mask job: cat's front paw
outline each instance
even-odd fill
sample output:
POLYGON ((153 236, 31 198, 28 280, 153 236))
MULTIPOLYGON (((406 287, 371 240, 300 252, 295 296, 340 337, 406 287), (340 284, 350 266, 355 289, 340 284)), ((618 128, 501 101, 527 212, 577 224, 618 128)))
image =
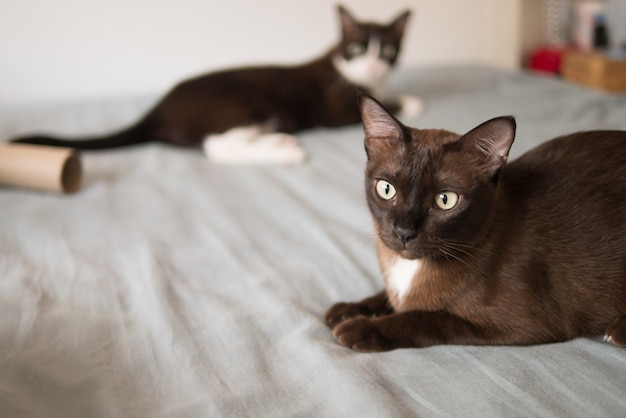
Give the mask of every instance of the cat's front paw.
POLYGON ((291 166, 303 164, 307 158, 304 150, 299 144, 297 138, 290 134, 278 132, 259 134, 255 131, 241 130, 237 128, 224 134, 208 136, 204 143, 204 150, 207 157, 212 162, 224 164, 277 164, 291 166))
POLYGON ((294 135, 278 132, 262 134, 256 140, 262 150, 259 154, 267 156, 264 158, 260 156, 262 162, 276 163, 289 166, 294 166, 303 164, 306 160, 306 154, 304 150, 300 145, 298 139, 294 135))
POLYGON ((351 303, 340 302, 332 306, 326 313, 324 319, 325 324, 331 329, 334 329, 337 325, 346 320, 353 317, 361 315, 357 304, 351 303))
POLYGON ((387 351, 395 348, 379 331, 376 320, 362 316, 358 316, 343 321, 336 326, 333 331, 334 336, 340 344, 344 346, 360 352, 374 352, 387 351))
POLYGON ((415 96, 407 95, 403 95, 398 98, 400 108, 398 112, 398 116, 402 119, 408 119, 416 117, 422 113, 424 106, 423 101, 415 96))

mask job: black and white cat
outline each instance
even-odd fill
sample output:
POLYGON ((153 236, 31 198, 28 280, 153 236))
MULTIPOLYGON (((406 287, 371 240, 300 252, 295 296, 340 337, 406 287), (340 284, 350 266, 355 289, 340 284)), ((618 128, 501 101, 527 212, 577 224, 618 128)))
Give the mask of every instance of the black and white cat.
MULTIPOLYGON (((288 67, 282 66, 253 67, 215 72, 182 82, 174 88, 150 111, 134 125, 114 134, 96 138, 62 139, 46 136, 32 136, 17 139, 13 142, 72 147, 85 150, 111 148, 153 141, 158 141, 182 146, 203 147, 209 160, 225 163, 264 163, 297 164, 305 160, 305 154, 293 133, 320 126, 333 127, 359 123, 360 119, 356 98, 356 89, 381 97, 386 79, 397 60, 410 11, 404 12, 388 25, 357 22, 344 7, 338 6, 342 35, 340 42, 321 57, 301 65, 288 67)), ((421 100, 410 96, 402 96, 397 101, 385 103, 388 109, 407 117, 418 115, 422 107, 421 100)))

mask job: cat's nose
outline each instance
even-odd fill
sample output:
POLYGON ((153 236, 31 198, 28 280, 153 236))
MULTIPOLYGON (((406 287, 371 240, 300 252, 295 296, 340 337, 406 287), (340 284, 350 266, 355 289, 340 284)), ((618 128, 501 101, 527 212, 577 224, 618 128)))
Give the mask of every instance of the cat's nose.
POLYGON ((403 244, 405 244, 414 239, 417 235, 417 231, 414 229, 397 226, 395 229, 396 236, 401 240, 403 244))

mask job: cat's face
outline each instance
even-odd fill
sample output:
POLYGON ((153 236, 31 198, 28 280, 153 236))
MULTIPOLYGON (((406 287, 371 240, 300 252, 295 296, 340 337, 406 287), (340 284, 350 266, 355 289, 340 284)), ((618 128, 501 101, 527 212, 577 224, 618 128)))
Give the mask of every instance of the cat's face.
POLYGON ((474 247, 479 245, 496 193, 498 172, 505 162, 514 136, 515 125, 512 118, 497 118, 483 124, 463 136, 442 130, 419 130, 404 126, 372 98, 362 97, 360 101, 366 137, 365 142, 368 158, 365 183, 367 200, 380 238, 386 246, 407 259, 427 258, 436 259, 460 258, 474 247))
POLYGON ((339 11, 342 29, 342 38, 333 60, 336 67, 342 76, 354 84, 368 88, 375 88, 383 81, 397 61, 403 34, 410 12, 406 11, 391 23, 386 26, 370 23, 357 22, 343 7, 339 6, 339 11))

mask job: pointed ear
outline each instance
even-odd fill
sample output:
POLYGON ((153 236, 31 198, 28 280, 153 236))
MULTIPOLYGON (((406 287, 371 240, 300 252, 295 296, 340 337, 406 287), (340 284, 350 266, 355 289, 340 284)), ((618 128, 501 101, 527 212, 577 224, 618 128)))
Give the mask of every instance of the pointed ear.
POLYGON ((483 123, 466 134, 459 140, 464 148, 473 154, 492 177, 496 176, 501 168, 507 161, 509 152, 514 140, 516 127, 515 119, 511 116, 495 118, 483 123))
POLYGON ((368 158, 374 155, 378 155, 388 152, 393 149, 403 145, 403 138, 404 126, 375 99, 365 94, 359 94, 358 99, 365 135, 365 147, 368 158))
POLYGON ((397 17, 389 26, 397 36, 402 36, 403 33, 409 18, 411 14, 411 10, 406 10, 406 11, 397 17))
POLYGON ((337 7, 339 13, 342 32, 344 38, 349 37, 354 37, 354 33, 358 33, 359 29, 359 24, 347 10, 346 8, 341 5, 337 7))

